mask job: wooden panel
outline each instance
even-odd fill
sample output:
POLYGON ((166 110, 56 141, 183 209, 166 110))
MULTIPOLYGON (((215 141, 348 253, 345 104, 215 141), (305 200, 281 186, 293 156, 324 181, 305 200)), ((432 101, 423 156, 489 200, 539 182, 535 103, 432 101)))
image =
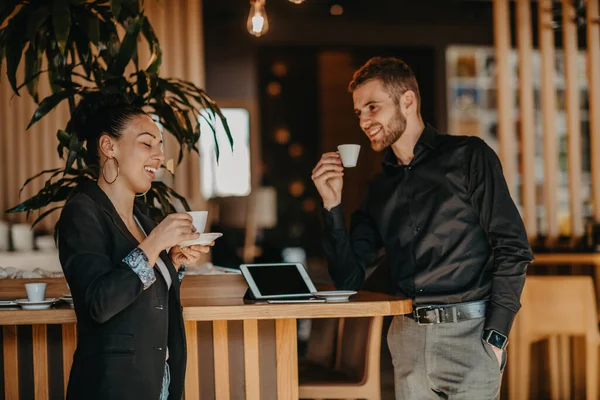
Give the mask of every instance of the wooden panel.
POLYGON ((75 351, 77 344, 77 324, 62 324, 62 347, 63 369, 63 377, 65 393, 68 386, 69 377, 75 351))
POLYGON ((587 22, 586 26, 587 32, 587 64, 589 99, 590 146, 591 171, 592 175, 592 199, 594 218, 596 222, 600 221, 600 27, 598 20, 600 13, 598 0, 587 0, 587 22))
POLYGON ((185 321, 184 326, 185 326, 187 347, 187 361, 185 385, 185 397, 187 400, 198 399, 200 398, 199 368, 198 345, 197 323, 196 321, 185 321))
POLYGON ((522 164, 522 202, 524 214, 524 223, 529 238, 537 238, 537 216, 535 166, 535 141, 536 137, 532 72, 532 32, 530 0, 517 0, 517 33, 519 68, 520 125, 522 164))
POLYGON ((33 359, 34 373, 34 391, 36 400, 47 400, 49 395, 48 390, 48 360, 47 337, 46 325, 38 324, 32 326, 33 359))
POLYGON ((555 62, 554 33, 552 26, 552 0, 539 0, 538 7, 539 44, 541 57, 541 87, 540 91, 543 135, 544 159, 544 199, 548 244, 552 244, 559 236, 558 210, 558 193, 556 176, 559 172, 558 161, 558 143, 556 135, 556 91, 554 66, 555 62))
POLYGON ((510 20, 508 0, 493 0, 494 30, 494 38, 497 78, 496 82, 498 102, 497 106, 498 112, 498 128, 499 156, 503 167, 504 173, 511 195, 515 195, 516 165, 516 144, 514 128, 513 101, 513 88, 509 63, 510 43, 510 20))
POLYGON ((6 400, 15 400, 19 399, 19 385, 18 362, 17 335, 17 330, 16 326, 3 326, 3 346, 4 378, 5 386, 4 388, 6 400))
POLYGON ((229 379, 229 365, 228 340, 227 321, 213 321, 213 335, 214 357, 215 383, 215 396, 216 400, 226 400, 230 398, 229 379))
POLYGON ((243 320, 244 336, 244 355, 245 377, 245 388, 246 400, 260 400, 260 382, 259 351, 258 328, 258 320, 243 320))
POLYGON ((298 360, 296 319, 278 319, 276 322, 276 354, 278 399, 285 400, 298 399, 298 360))
POLYGON ((581 237, 584 233, 583 216, 583 206, 581 198, 581 176, 582 172, 580 110, 580 98, 578 78, 577 29, 575 21, 575 10, 572 0, 562 0, 564 61, 565 67, 565 94, 567 137, 567 150, 569 197, 571 228, 571 236, 575 238, 581 237))

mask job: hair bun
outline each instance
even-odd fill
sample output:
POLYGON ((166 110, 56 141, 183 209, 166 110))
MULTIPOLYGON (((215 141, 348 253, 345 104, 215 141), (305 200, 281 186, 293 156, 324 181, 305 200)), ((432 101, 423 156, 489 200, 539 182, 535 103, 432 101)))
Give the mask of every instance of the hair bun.
POLYGON ((92 91, 84 94, 72 113, 71 118, 67 127, 67 132, 76 132, 80 141, 88 140, 89 129, 85 129, 91 126, 98 125, 99 119, 104 118, 108 109, 129 105, 131 104, 121 93, 109 93, 98 91, 92 91))

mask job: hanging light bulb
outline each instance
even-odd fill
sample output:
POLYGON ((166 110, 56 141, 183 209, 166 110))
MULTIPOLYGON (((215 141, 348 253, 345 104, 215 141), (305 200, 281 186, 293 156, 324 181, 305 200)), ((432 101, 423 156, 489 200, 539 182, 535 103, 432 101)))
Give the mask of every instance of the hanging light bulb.
POLYGON ((265 9, 265 0, 251 0, 251 6, 250 11, 247 22, 247 28, 249 33, 257 37, 259 37, 266 33, 269 29, 269 25, 265 9))
POLYGON ((300 4, 304 2, 306 0, 288 0, 292 3, 296 4, 300 4))

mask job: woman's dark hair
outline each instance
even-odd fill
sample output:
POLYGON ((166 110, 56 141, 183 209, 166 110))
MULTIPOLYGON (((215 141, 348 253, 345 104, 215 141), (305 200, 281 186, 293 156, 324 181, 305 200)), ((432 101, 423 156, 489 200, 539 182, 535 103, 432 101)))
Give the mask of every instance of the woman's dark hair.
POLYGON ((132 117, 139 115, 147 115, 144 111, 132 104, 121 94, 111 94, 95 91, 86 93, 78 103, 67 126, 67 132, 71 133, 75 131, 80 141, 86 141, 87 153, 84 160, 88 166, 98 168, 100 159, 99 150, 99 140, 102 135, 107 135, 116 139, 121 137, 123 129, 132 117))

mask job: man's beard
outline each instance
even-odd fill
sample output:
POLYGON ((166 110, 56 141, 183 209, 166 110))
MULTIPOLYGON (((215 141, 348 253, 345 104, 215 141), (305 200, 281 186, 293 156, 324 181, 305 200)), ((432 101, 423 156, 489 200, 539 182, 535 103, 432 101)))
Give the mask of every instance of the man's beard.
POLYGON ((396 142, 402 135, 406 129, 406 119, 402 113, 398 109, 395 116, 388 125, 384 127, 383 131, 382 138, 376 141, 371 141, 371 146, 373 150, 379 152, 386 149, 396 142))

